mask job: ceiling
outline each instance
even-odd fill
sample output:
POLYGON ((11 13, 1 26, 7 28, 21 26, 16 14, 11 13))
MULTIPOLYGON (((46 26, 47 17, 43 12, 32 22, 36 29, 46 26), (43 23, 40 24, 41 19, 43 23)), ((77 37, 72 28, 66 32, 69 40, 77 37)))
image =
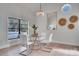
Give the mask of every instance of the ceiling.
MULTIPOLYGON (((40 3, 0 3, 0 13, 4 13, 12 15, 18 15, 24 17, 25 16, 30 17, 28 16, 33 17, 35 16, 37 11, 38 11, 40 7, 40 3)), ((65 3, 42 3, 42 9, 43 9, 45 13, 51 13, 52 12, 59 11, 59 10, 63 5, 65 3)), ((78 4, 79 6, 79 4, 75 3, 76 4, 71 4, 76 6, 77 4, 78 8, 79 8, 78 4)))
MULTIPOLYGON (((4 4, 0 4, 0 6, 10 7, 14 7, 23 8, 25 10, 27 11, 25 12, 31 11, 29 12, 34 12, 38 11, 40 7, 40 3, 15 3, 17 4, 13 3, 6 4, 8 3, 4 4)), ((42 4, 42 9, 46 12, 50 12, 57 11, 60 5, 61 5, 63 4, 55 3, 42 3, 41 6, 42 4)))
MULTIPOLYGON (((26 12, 30 11, 29 12, 35 12, 39 10, 40 7, 40 3, 4 3, 4 4, 2 3, 0 4, 0 7, 6 7, 6 8, 16 8, 16 7, 20 9, 20 8, 26 12), (26 11, 25 10, 26 10, 26 11)), ((41 4, 42 5, 42 8, 46 13, 53 12, 59 10, 60 7, 65 3, 43 3, 41 4)), ((76 5, 79 5, 79 4, 75 3, 76 5)))

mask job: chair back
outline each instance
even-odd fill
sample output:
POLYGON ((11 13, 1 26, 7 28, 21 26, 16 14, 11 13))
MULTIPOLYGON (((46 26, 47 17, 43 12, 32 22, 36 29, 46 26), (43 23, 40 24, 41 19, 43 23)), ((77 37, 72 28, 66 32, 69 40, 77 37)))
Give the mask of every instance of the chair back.
POLYGON ((40 40, 45 40, 46 38, 46 33, 42 33, 44 32, 40 33, 40 34, 39 37, 40 35, 40 40))
POLYGON ((52 32, 49 36, 49 40, 47 41, 52 42, 53 34, 52 32))
POLYGON ((27 34, 22 34, 24 33, 20 34, 20 39, 21 43, 23 46, 27 46, 27 34))

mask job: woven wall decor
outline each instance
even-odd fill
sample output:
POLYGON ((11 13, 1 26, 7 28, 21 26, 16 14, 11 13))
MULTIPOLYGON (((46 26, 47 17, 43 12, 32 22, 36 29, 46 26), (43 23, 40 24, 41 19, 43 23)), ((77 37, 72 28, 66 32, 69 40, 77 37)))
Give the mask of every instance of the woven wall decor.
POLYGON ((76 21, 77 23, 78 17, 74 15, 70 17, 70 22, 75 23, 76 21))
POLYGON ((74 27, 74 24, 69 24, 68 27, 70 29, 74 29, 75 25, 74 27))
POLYGON ((65 18, 61 18, 59 21, 59 25, 63 26, 66 25, 66 21, 67 22, 65 18))

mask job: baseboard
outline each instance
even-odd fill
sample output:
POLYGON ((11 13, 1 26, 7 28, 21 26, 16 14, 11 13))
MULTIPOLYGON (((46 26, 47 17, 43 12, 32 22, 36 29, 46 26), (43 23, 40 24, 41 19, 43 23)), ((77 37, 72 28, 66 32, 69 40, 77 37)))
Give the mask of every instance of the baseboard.
POLYGON ((12 44, 10 43, 0 46, 0 49, 8 48, 9 47, 20 44, 20 42, 17 42, 13 43, 12 44))
POLYGON ((53 41, 53 43, 57 43, 62 44, 74 46, 79 46, 79 45, 71 43, 66 43, 58 41, 53 41))
POLYGON ((10 44, 10 46, 12 46, 20 44, 20 42, 18 42, 10 44))
POLYGON ((8 44, 6 45, 0 46, 0 50, 1 49, 5 48, 10 47, 8 44))

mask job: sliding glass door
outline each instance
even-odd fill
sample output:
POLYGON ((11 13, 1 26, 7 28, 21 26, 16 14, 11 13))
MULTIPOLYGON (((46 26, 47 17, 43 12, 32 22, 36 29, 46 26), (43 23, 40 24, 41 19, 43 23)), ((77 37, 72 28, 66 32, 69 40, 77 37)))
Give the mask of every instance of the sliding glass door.
POLYGON ((28 32, 28 21, 24 20, 21 20, 20 23, 20 32, 28 32))
POLYGON ((9 19, 8 22, 8 39, 10 40, 19 38, 21 36, 19 36, 21 32, 28 32, 28 21, 21 19, 11 17, 7 18, 9 19))

